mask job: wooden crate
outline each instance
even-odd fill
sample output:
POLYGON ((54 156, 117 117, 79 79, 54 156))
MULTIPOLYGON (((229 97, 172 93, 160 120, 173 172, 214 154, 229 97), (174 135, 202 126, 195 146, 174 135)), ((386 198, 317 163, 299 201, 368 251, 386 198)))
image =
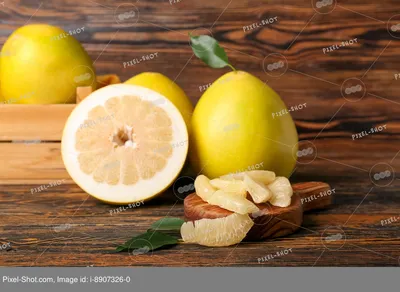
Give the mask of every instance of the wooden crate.
MULTIPOLYGON (((27 105, 11 104, 0 104, 0 184, 35 184, 48 183, 52 181, 63 180, 66 182, 73 182, 66 170, 63 163, 61 155, 61 142, 62 132, 66 121, 76 104, 27 105)), ((113 75, 106 75, 102 76, 98 76, 97 81, 100 88, 110 84, 120 83, 119 77, 113 75)), ((83 87, 77 90, 77 103, 89 94, 88 88, 83 87)))

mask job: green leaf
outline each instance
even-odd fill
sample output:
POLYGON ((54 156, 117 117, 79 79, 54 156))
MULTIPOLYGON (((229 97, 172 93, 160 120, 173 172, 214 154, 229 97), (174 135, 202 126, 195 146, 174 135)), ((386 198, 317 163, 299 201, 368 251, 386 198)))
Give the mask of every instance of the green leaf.
POLYGON ((118 246, 116 249, 116 252, 121 252, 127 250, 125 246, 124 245, 120 245, 122 246, 118 246))
POLYGON ((174 218, 170 217, 168 218, 163 218, 155 222, 151 225, 151 229, 156 230, 162 230, 167 231, 176 230, 180 230, 180 229, 182 225, 185 221, 179 218, 174 218))
POLYGON ((155 231, 148 231, 140 235, 134 237, 129 240, 122 245, 121 245, 116 248, 116 252, 129 251, 135 251, 139 254, 141 254, 164 247, 169 245, 173 245, 178 244, 178 238, 170 235, 155 231))
POLYGON ((192 49, 195 55, 199 58, 205 63, 209 66, 213 68, 222 68, 228 66, 232 68, 235 72, 235 68, 229 63, 227 55, 222 47, 218 43, 215 39, 207 35, 193 36, 190 35, 192 49))

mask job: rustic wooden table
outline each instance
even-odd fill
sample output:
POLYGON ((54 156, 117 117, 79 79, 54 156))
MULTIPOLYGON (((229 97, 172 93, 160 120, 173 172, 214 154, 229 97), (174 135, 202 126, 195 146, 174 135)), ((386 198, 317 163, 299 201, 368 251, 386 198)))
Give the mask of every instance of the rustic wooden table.
MULTIPOLYGON (((124 80, 142 71, 158 71, 175 80, 195 102, 201 97, 203 87, 225 73, 228 69, 212 70, 194 57, 188 42, 188 33, 196 29, 196 33, 210 31, 226 50, 231 61, 236 67, 256 75, 279 93, 288 107, 306 103, 305 107, 292 112, 301 139, 314 146, 317 155, 305 164, 299 164, 291 178, 293 182, 312 181, 327 181, 336 191, 335 204, 331 209, 305 214, 303 225, 295 234, 282 238, 224 248, 207 248, 195 245, 185 244, 143 255, 113 254, 114 247, 135 234, 145 231, 153 221, 166 216, 183 216, 182 203, 170 189, 166 194, 139 207, 110 215, 115 206, 106 205, 90 197, 68 178, 59 155, 59 141, 51 141, 36 164, 26 165, 22 160, 18 167, 0 175, 0 220, 0 266, 332 266, 399 266, 400 183, 394 172, 400 165, 399 120, 400 100, 396 92, 400 87, 397 75, 400 62, 397 54, 400 47, 396 25, 400 17, 400 2, 393 0, 373 0, 329 1, 292 0, 250 1, 234 0, 193 1, 185 0, 91 1, 5 1, 0 8, 1 44, 15 28, 27 23, 43 22, 62 26, 66 31, 84 27, 84 31, 75 37, 82 42, 92 58, 99 74, 116 73, 124 80), (118 24, 115 17, 118 6, 134 4, 139 12, 139 20, 129 26, 118 24), (31 195, 31 189, 57 179, 66 179, 65 184, 31 195), (284 60, 284 67, 274 72, 262 68, 280 59, 284 60), (153 58, 132 66, 124 66, 124 62, 154 54, 153 58), (352 86, 361 90, 357 99, 345 92, 352 86), (376 127, 378 132, 363 136, 351 136, 376 127), (335 235, 341 237, 340 241, 327 241, 322 239, 335 235), (388 178, 373 180, 378 173, 389 174, 388 178), (54 224, 66 224, 64 229, 54 230, 54 224), (23 179, 16 176, 23 173, 23 179)), ((9 163, 10 150, 0 143, 0 165, 9 163)), ((23 151, 37 151, 39 145, 31 144, 18 153, 23 157, 23 151)))

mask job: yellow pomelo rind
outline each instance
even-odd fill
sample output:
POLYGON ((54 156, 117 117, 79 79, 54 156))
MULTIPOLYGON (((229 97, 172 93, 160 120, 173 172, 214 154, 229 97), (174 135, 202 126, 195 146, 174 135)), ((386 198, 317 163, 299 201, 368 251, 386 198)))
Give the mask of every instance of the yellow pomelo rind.
POLYGON ((144 72, 137 75, 124 82, 125 84, 129 84, 142 86, 153 90, 161 94, 170 100, 178 109, 181 113, 184 119, 190 135, 191 130, 190 123, 192 117, 193 111, 193 106, 190 100, 182 89, 173 81, 164 75, 159 73, 153 72, 144 72))
POLYGON ((76 98, 76 88, 80 86, 91 86, 95 91, 96 87, 96 77, 92 61, 82 45, 73 37, 59 27, 43 24, 31 24, 19 28, 12 33, 3 46, 1 52, 0 74, 1 86, 1 94, 5 102, 17 104, 41 104, 74 103, 76 98))
POLYGON ((227 174, 240 172, 255 169, 265 169, 270 170, 281 176, 289 176, 296 163, 295 154, 297 150, 298 137, 295 125, 289 113, 275 118, 273 114, 286 109, 285 105, 277 93, 259 79, 244 71, 234 71, 226 74, 213 83, 202 96, 195 108, 192 119, 191 149, 189 155, 190 161, 195 170, 204 174, 211 179, 227 174))

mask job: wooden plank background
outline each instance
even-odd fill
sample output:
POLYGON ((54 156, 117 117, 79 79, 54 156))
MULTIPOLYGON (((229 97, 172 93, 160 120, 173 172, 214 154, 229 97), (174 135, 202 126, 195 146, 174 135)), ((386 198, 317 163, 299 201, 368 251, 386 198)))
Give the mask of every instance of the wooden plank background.
MULTIPOLYGON (((263 242, 241 244, 235 247, 209 248, 186 244, 144 255, 112 254, 113 248, 135 234, 145 231, 152 222, 165 216, 183 216, 182 204, 171 189, 161 197, 140 206, 111 216, 109 212, 117 207, 101 203, 90 197, 68 179, 62 164, 58 142, 36 144, 0 143, 0 162, 8 172, 0 182, 0 243, 10 243, 11 250, 0 249, 0 265, 7 266, 309 266, 398 266, 400 253, 399 225, 400 213, 399 181, 396 177, 390 185, 381 188, 372 183, 369 172, 376 163, 388 163, 395 170, 400 167, 399 148, 400 81, 394 77, 400 67, 398 55, 400 41, 388 33, 388 19, 400 20, 400 2, 393 0, 361 0, 339 1, 331 13, 321 14, 312 8, 310 0, 241 1, 237 0, 189 1, 185 0, 172 4, 168 1, 111 1, 72 0, 40 1, 6 1, 0 8, 0 42, 4 43, 13 30, 27 23, 50 23, 68 30, 86 27, 83 33, 76 35, 92 57, 98 74, 117 73, 123 81, 143 71, 156 71, 167 75, 181 86, 195 103, 202 96, 199 87, 210 83, 229 70, 212 70, 192 56, 187 34, 195 29, 208 28, 226 50, 233 65, 257 76, 278 92, 288 107, 307 102, 307 108, 292 113, 302 140, 313 140, 318 152, 318 158, 310 164, 299 164, 291 178, 293 182, 316 180, 328 182, 336 191, 335 207, 306 215, 302 229, 290 236, 263 242), (359 102, 349 102, 343 98, 340 89, 345 79, 354 77, 363 79, 368 93, 359 102), (268 76, 263 69, 263 58, 272 53, 284 54, 288 62, 288 71, 279 78, 268 76), (123 27, 114 20, 117 6, 132 2, 139 10, 139 21, 131 27, 123 27), (346 238, 345 245, 329 249, 324 246, 321 239, 325 229, 332 225, 340 225, 346 238), (352 135, 379 125, 386 125, 385 131, 353 140, 352 135), (359 41, 355 44, 324 55, 322 49, 355 38, 359 41), (124 69, 123 63, 151 53, 158 53, 158 57, 124 69), (277 22, 244 33, 243 27, 276 16, 277 22), (49 182, 65 179, 60 185, 38 193, 31 191, 45 181, 49 182), (290 248, 291 253, 259 264, 259 258, 290 248), (56 234, 52 228, 56 224, 72 224, 65 230, 56 234), (27 153, 36 153, 38 160, 24 163, 27 153), (398 221, 382 226, 381 221, 392 217, 398 221)), ((13 127, 21 127, 21 122, 8 126, 0 116, 0 127, 12 137, 13 127)))

